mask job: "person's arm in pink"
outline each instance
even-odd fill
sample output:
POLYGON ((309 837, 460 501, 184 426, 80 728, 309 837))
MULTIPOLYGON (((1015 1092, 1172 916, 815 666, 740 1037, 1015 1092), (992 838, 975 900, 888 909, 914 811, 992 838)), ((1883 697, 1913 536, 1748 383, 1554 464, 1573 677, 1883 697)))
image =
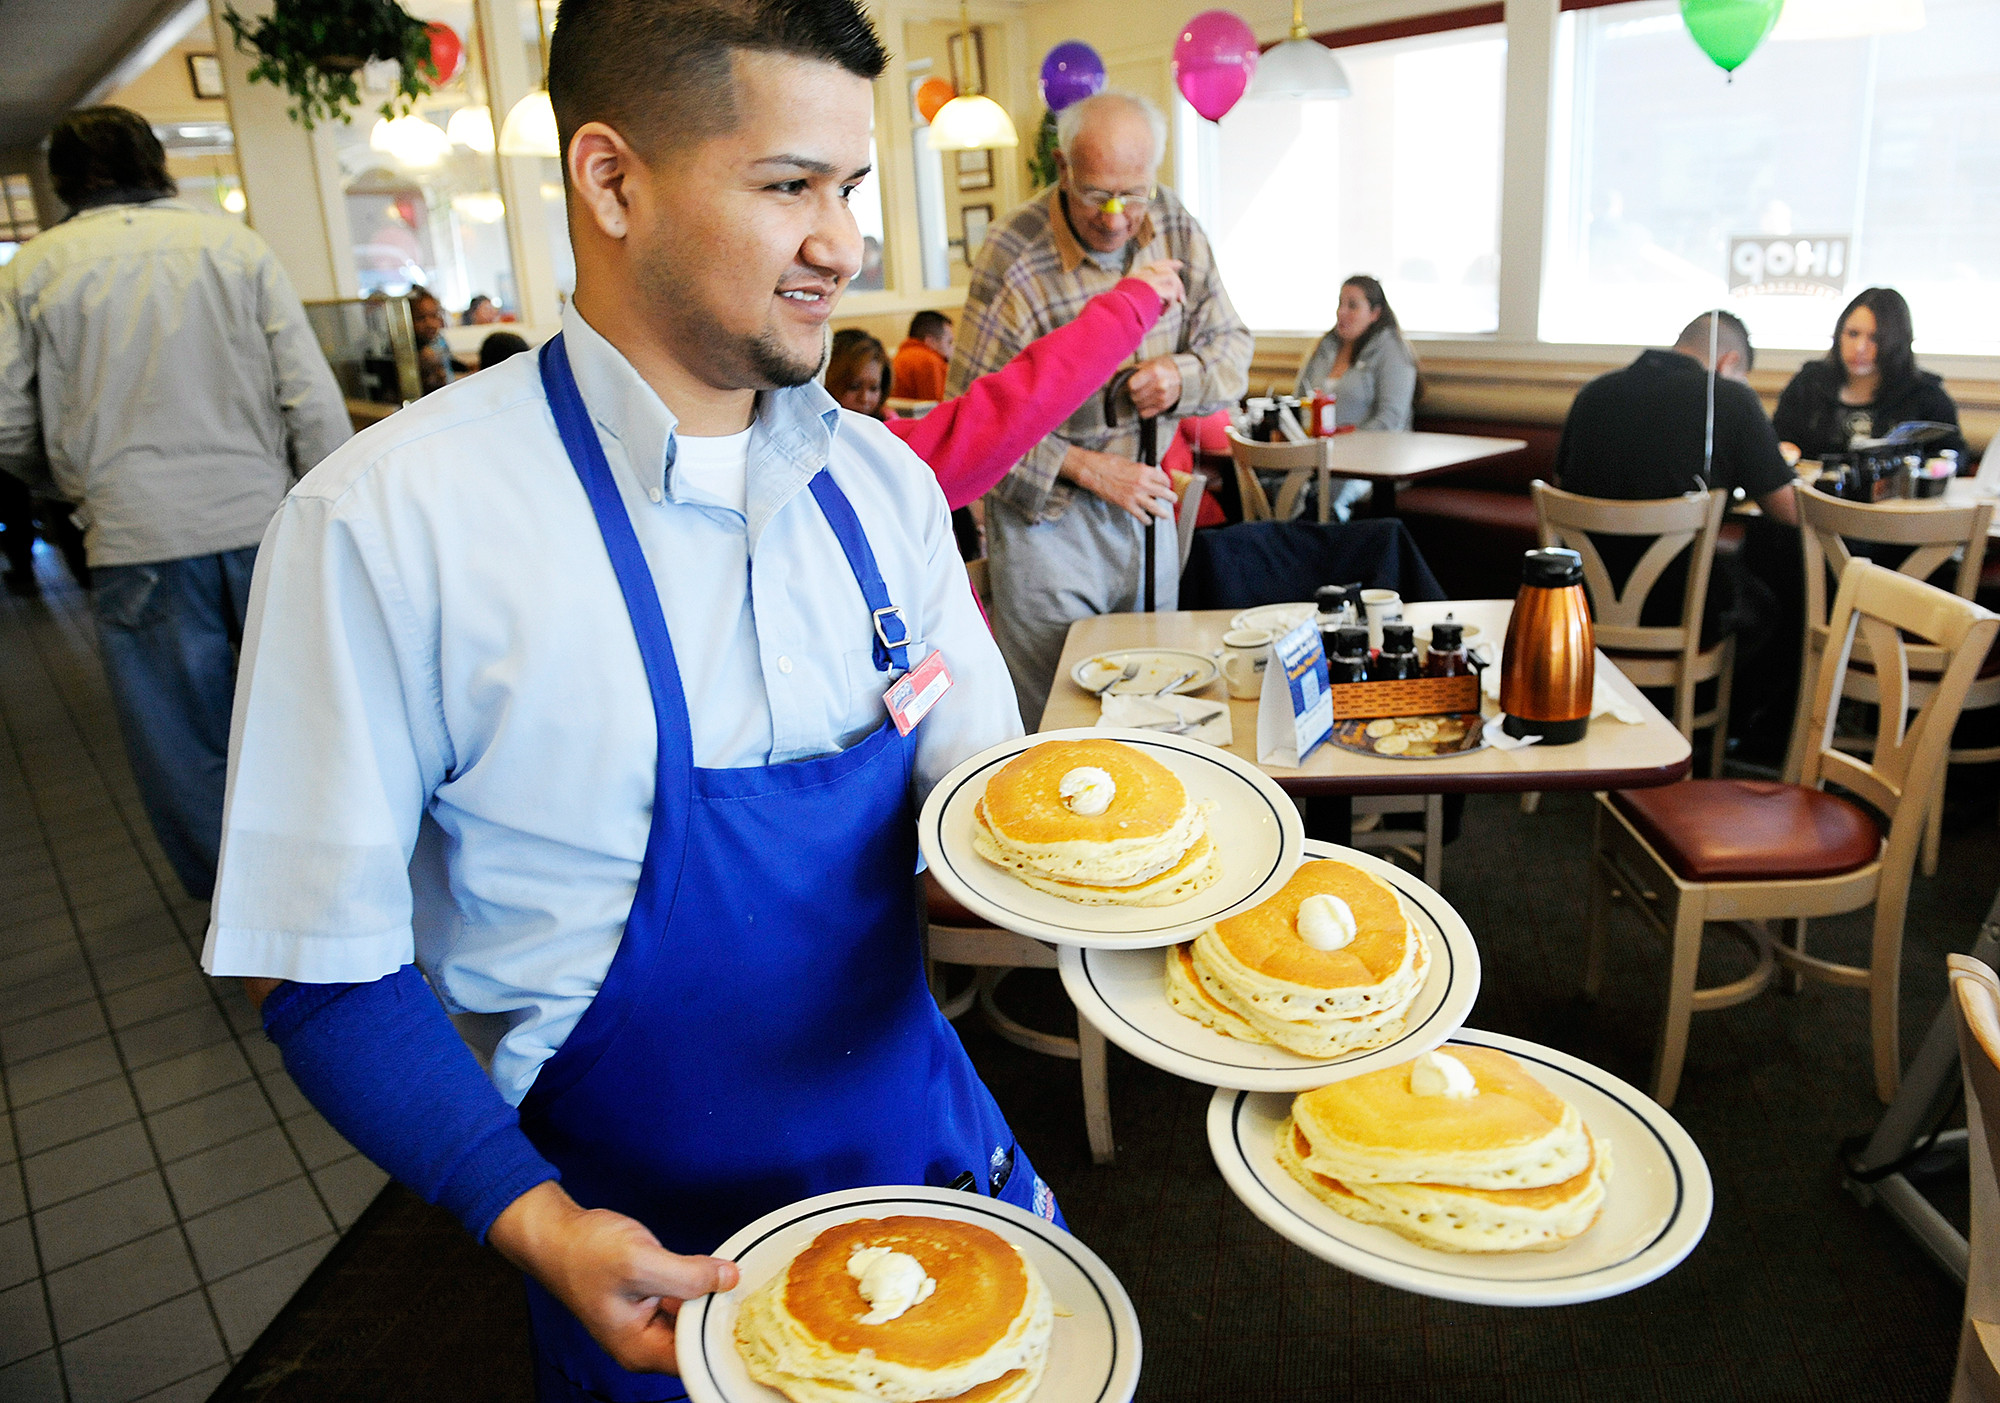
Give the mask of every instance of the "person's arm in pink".
POLYGON ((1002 369, 975 379, 961 396, 941 403, 922 418, 889 420, 887 426, 932 467, 952 509, 968 505, 993 488, 1025 453, 1071 416, 1130 357, 1163 312, 1161 285, 1136 276, 1123 279, 1111 290, 1092 298, 1073 321, 1031 342, 1002 369))

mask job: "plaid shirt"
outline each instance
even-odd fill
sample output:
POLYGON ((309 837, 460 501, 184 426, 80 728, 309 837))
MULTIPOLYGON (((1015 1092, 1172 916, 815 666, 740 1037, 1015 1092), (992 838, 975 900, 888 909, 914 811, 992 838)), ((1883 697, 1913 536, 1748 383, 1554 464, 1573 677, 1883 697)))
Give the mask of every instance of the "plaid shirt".
MULTIPOLYGON (((946 388, 947 397, 961 394, 975 377, 999 370, 1032 341, 1072 320, 1092 296, 1111 289, 1124 273, 1099 267, 1079 244, 1060 205, 1060 191, 1053 189, 1018 208, 990 231, 978 258, 959 327, 946 388)), ((1129 363, 1172 354, 1183 382, 1180 401, 1161 419, 1157 440, 1164 451, 1179 418, 1214 412, 1235 403, 1247 388, 1254 338, 1235 311, 1219 279, 1211 247, 1196 221, 1164 186, 1127 247, 1127 268, 1169 258, 1182 260, 1187 294, 1184 304, 1167 308, 1129 363)), ((1049 521, 1063 514, 1077 489, 1058 474, 1070 445, 1137 459, 1138 431, 1127 405, 1116 428, 1106 428, 1101 395, 1094 395, 1062 425, 1027 453, 993 491, 1032 520, 1049 521)))

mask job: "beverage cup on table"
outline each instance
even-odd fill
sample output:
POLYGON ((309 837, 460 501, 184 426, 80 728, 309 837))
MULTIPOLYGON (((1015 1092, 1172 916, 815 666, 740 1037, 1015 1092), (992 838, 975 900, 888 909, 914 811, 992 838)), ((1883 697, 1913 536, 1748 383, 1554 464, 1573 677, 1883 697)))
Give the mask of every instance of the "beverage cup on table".
POLYGON ((1221 668, 1229 695, 1238 699, 1256 699, 1261 693, 1272 637, 1270 631, 1258 629, 1235 629, 1224 635, 1221 668))
POLYGON ((1382 645, 1382 628, 1385 623, 1400 622, 1403 618, 1403 603, 1397 591, 1385 589, 1364 589, 1360 596, 1365 613, 1371 651, 1379 651, 1382 645))

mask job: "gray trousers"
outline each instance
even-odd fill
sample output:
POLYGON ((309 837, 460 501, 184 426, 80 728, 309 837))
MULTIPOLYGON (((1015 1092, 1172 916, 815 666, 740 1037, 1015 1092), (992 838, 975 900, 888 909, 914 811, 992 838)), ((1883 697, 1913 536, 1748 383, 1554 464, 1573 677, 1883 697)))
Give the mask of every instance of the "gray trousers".
MULTIPOLYGON (((1009 668, 1026 728, 1038 729, 1070 625, 1079 619, 1105 613, 1138 611, 1143 608, 1144 527, 1122 509, 1079 489, 1063 516, 1037 524, 995 495, 985 501, 994 637, 1009 668)), ((1172 520, 1155 521, 1156 607, 1162 611, 1176 609, 1179 572, 1178 540, 1172 520)))

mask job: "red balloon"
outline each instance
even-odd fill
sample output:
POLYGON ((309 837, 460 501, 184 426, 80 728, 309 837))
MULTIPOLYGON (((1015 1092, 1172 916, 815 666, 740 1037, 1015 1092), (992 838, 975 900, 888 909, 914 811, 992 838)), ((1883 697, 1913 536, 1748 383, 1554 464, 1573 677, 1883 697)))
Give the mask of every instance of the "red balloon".
POLYGON ((464 67, 465 55, 463 43, 455 31, 441 22, 431 22, 425 26, 430 39, 430 57, 437 74, 435 85, 439 87, 447 85, 458 77, 464 67))
POLYGON ((916 103, 918 110, 926 122, 933 121, 938 111, 957 95, 951 83, 944 79, 933 77, 919 85, 916 95, 916 103))

